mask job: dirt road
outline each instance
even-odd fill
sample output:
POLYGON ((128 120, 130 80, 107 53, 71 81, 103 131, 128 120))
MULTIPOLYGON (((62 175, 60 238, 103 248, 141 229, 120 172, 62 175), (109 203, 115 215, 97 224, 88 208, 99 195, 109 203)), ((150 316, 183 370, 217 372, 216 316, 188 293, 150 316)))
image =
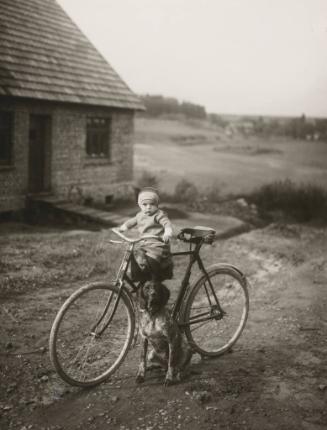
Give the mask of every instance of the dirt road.
MULTIPOLYGON (((0 308, 0 429, 9 429, 125 429, 253 429, 318 430, 327 428, 327 319, 326 315, 327 251, 327 230, 294 225, 284 226, 273 225, 261 230, 252 231, 206 248, 205 257, 208 264, 219 260, 228 261, 243 269, 250 281, 250 316, 244 333, 232 352, 214 360, 202 361, 197 355, 193 357, 190 374, 184 382, 167 388, 163 386, 163 372, 150 373, 144 385, 138 386, 134 381, 137 365, 138 347, 130 353, 127 361, 113 379, 91 390, 80 390, 64 384, 56 375, 49 360, 47 343, 50 327, 57 310, 67 295, 85 281, 103 276, 105 270, 102 234, 97 232, 42 230, 2 227, 0 234, 1 303, 0 308)), ((177 286, 174 280, 170 288, 177 286)))

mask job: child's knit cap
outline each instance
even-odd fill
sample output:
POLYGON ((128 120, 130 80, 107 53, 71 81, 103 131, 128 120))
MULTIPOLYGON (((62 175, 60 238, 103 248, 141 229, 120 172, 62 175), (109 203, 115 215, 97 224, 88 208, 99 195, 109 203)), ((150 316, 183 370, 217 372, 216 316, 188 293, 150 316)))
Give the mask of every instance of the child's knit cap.
POLYGON ((141 204, 145 202, 145 201, 149 201, 157 205, 159 204, 159 196, 155 189, 154 189, 150 187, 146 187, 148 188, 143 188, 140 192, 138 196, 138 204, 141 204))

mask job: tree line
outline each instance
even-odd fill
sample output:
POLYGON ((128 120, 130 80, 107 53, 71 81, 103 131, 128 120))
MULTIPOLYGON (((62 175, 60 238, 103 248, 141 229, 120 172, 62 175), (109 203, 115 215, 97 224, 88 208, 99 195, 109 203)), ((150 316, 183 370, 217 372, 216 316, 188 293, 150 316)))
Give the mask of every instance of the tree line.
POLYGON ((206 119, 207 115, 205 108, 203 106, 186 101, 179 102, 176 98, 170 97, 165 97, 161 95, 143 95, 141 97, 146 109, 145 115, 151 117, 157 117, 165 115, 175 115, 182 114, 186 117, 189 118, 206 119))
POLYGON ((295 139, 320 140, 327 141, 327 118, 307 118, 305 114, 303 114, 298 117, 282 117, 278 118, 272 117, 260 117, 250 119, 253 129, 253 134, 264 136, 284 136, 291 137, 295 139))
POLYGON ((291 137, 295 139, 320 140, 327 141, 327 118, 308 118, 303 114, 298 117, 281 117, 259 116, 236 116, 212 113, 207 113, 204 106, 185 101, 179 102, 176 98, 159 95, 148 95, 141 95, 142 100, 146 110, 143 115, 149 117, 160 117, 164 116, 177 117, 182 115, 185 118, 206 120, 210 123, 225 130, 230 133, 239 133, 245 135, 253 135, 266 137, 273 136, 282 136, 291 137))

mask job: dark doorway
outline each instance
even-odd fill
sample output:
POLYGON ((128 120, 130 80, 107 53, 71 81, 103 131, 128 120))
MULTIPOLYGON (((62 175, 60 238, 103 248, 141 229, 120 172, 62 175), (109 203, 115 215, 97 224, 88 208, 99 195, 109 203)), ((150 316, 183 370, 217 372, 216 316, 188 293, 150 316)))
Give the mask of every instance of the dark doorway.
POLYGON ((51 120, 50 116, 44 115, 34 115, 30 115, 29 142, 29 193, 37 193, 47 191, 50 189, 50 132, 51 120))

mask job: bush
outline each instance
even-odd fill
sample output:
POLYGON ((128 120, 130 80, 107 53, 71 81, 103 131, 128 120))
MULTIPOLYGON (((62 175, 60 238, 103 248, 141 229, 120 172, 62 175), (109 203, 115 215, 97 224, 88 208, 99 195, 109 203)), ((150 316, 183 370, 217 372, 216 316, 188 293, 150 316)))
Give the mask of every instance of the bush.
POLYGON ((205 200, 210 203, 218 203, 221 199, 221 189, 219 185, 215 183, 212 186, 205 190, 204 195, 205 200))
POLYGON ((137 188, 141 189, 145 187, 151 187, 157 189, 159 184, 159 180, 155 174, 151 172, 147 171, 143 171, 136 183, 137 188))
POLYGON ((177 183, 173 194, 168 194, 162 193, 163 200, 169 202, 179 203, 183 203, 191 209, 202 212, 210 211, 214 205, 221 201, 221 190, 219 184, 214 184, 206 189, 200 192, 195 184, 184 178, 177 183))
POLYGON ((284 181, 278 181, 271 184, 265 185, 251 195, 250 200, 256 204, 261 212, 281 211, 285 215, 290 217, 300 222, 305 222, 313 220, 320 220, 327 221, 327 192, 322 188, 316 185, 308 184, 297 185, 288 179, 284 181))
POLYGON ((197 201, 199 194, 197 187, 192 183, 185 179, 181 179, 176 185, 174 193, 174 196, 177 201, 194 204, 197 201))

